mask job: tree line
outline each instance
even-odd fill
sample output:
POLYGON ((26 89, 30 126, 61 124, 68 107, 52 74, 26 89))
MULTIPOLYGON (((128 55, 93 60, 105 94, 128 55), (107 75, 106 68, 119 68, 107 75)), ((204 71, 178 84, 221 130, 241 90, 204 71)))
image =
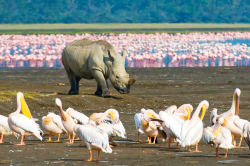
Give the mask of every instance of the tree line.
POLYGON ((0 24, 19 23, 97 23, 250 23, 250 0, 7 0, 0 0, 0 24))

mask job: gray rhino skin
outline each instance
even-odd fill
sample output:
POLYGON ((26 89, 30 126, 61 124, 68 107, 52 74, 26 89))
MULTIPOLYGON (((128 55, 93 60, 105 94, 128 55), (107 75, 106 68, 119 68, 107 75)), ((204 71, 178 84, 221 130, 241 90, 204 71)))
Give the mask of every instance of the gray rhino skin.
POLYGON ((62 58, 62 62, 67 73, 70 82, 71 88, 67 94, 79 94, 79 82, 81 78, 90 79, 95 79, 97 82, 97 89, 94 95, 103 96, 110 96, 108 83, 107 80, 109 79, 116 90, 122 94, 129 93, 130 87, 136 80, 132 78, 129 78, 129 74, 125 71, 125 63, 126 51, 123 51, 122 55, 119 55, 115 50, 111 44, 103 40, 96 41, 92 41, 87 39, 83 39, 79 40, 75 40, 63 49, 62 58))

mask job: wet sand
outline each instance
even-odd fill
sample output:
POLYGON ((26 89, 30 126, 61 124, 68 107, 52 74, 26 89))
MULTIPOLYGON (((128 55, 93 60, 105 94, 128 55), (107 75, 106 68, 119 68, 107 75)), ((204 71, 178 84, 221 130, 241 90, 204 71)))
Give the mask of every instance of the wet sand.
MULTIPOLYGON (((119 138, 114 138, 117 142, 118 146, 114 147, 112 154, 101 154, 101 161, 89 163, 83 161, 88 159, 88 152, 85 145, 79 141, 71 145, 63 144, 67 141, 65 135, 61 143, 51 143, 41 142, 32 137, 27 137, 25 141, 27 145, 22 147, 13 145, 20 142, 10 135, 4 138, 5 143, 0 146, 0 165, 84 165, 181 165, 218 165, 222 164, 237 165, 250 165, 250 151, 243 140, 243 146, 229 151, 228 160, 215 158, 215 148, 205 144, 201 140, 200 147, 201 153, 190 153, 182 148, 167 149, 167 144, 161 141, 156 145, 150 145, 146 144, 146 135, 141 136, 144 143, 135 143, 137 134, 135 128, 133 116, 137 112, 142 108, 151 108, 158 112, 173 104, 180 105, 186 103, 190 103, 196 108, 199 102, 204 99, 209 100, 210 106, 205 116, 204 123, 205 126, 209 125, 209 111, 216 107, 219 113, 223 112, 229 109, 231 105, 233 91, 237 87, 241 89, 240 108, 240 116, 245 119, 250 120, 250 67, 224 67, 222 68, 191 68, 137 69, 128 69, 129 74, 137 79, 136 83, 132 88, 130 94, 121 95, 113 89, 111 89, 112 98, 103 98, 94 96, 93 94, 96 88, 96 84, 94 80, 81 80, 80 84, 80 95, 66 95, 69 89, 69 85, 65 71, 62 69, 49 70, 45 69, 33 70, 0 70, 0 114, 7 115, 16 110, 16 91, 23 91, 25 96, 33 117, 41 119, 41 117, 52 111, 58 113, 54 103, 56 97, 61 98, 64 109, 71 107, 76 109, 87 115, 97 112, 102 112, 111 107, 117 109, 120 113, 120 118, 126 129, 129 140, 123 140, 119 138)), ((224 150, 221 149, 219 154, 224 155, 224 150)))

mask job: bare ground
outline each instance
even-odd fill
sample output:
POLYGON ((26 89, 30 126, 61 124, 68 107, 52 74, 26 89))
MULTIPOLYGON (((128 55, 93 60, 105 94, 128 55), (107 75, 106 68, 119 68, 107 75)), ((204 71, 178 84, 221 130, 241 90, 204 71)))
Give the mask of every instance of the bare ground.
MULTIPOLYGON (((66 95, 69 89, 69 85, 65 71, 62 69, 49 70, 45 69, 33 70, 0 70, 0 114, 7 115, 16 110, 16 92, 20 91, 24 92, 25 97, 33 116, 40 119, 49 112, 57 112, 54 102, 56 97, 61 98, 64 109, 72 107, 82 112, 87 115, 97 112, 102 112, 111 107, 117 109, 120 113, 120 117, 126 129, 128 136, 128 140, 123 140, 116 138, 118 146, 113 148, 113 154, 101 154, 101 161, 89 163, 83 161, 88 159, 88 152, 84 144, 78 141, 73 145, 68 145, 64 144, 66 137, 65 135, 61 143, 49 143, 37 141, 34 137, 27 137, 26 142, 27 145, 23 147, 13 145, 20 141, 10 136, 4 138, 5 143, 0 146, 0 165, 98 165, 200 165, 213 165, 217 164, 242 165, 250 165, 250 152, 244 141, 242 147, 234 149, 229 151, 229 156, 227 160, 215 158, 215 149, 209 145, 204 144, 201 140, 200 147, 201 153, 190 153, 181 148, 167 149, 167 143, 161 142, 156 145, 147 145, 146 142, 140 144, 135 142, 136 138, 136 132, 133 118, 134 114, 142 108, 151 108, 158 112, 173 104, 179 106, 185 103, 189 103, 196 107, 200 101, 205 99, 209 101, 210 105, 209 109, 206 114, 204 122, 205 126, 209 125, 208 120, 211 109, 217 107, 219 112, 223 112, 230 108, 231 104, 233 91, 237 87, 241 89, 240 110, 240 116, 245 119, 250 120, 250 76, 250 67, 226 67, 222 68, 185 68, 143 69, 128 69, 128 72, 138 80, 132 88, 130 94, 121 95, 113 89, 111 89, 112 98, 103 98, 94 96, 93 94, 96 88, 96 84, 94 80, 81 80, 80 95, 66 95)), ((220 154, 224 155, 224 150, 220 150, 220 154)), ((146 135, 141 138, 146 141, 146 135)))

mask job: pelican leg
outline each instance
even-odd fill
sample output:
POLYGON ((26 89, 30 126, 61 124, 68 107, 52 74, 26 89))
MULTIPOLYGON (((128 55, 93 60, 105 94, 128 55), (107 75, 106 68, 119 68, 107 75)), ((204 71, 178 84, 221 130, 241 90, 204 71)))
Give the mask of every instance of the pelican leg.
POLYGON ((219 153, 218 155, 219 147, 218 145, 216 148, 216 158, 219 158, 219 153))
POLYGON ((188 145, 187 151, 188 149, 188 152, 193 152, 190 145, 189 147, 188 145))
POLYGON ((66 142, 66 144, 73 144, 74 141, 72 141, 72 137, 74 140, 73 134, 69 134, 69 142, 66 142))
POLYGON ((47 141, 48 142, 53 142, 51 137, 50 135, 47 141))
POLYGON ((3 142, 3 138, 4 136, 2 133, 0 136, 0 144, 4 143, 3 142))
POLYGON ((177 143, 177 141, 175 137, 173 140, 174 143, 177 143))
POLYGON ((100 161, 100 156, 101 150, 97 150, 98 152, 97 162, 99 159, 100 161))
POLYGON ((236 145, 235 136, 232 134, 232 143, 235 147, 236 145))
POLYGON ((93 161, 92 154, 92 150, 90 148, 89 153, 89 159, 86 161, 90 162, 93 161))
POLYGON ((72 137, 71 143, 73 144, 74 143, 75 135, 73 132, 72 137))
POLYGON ((25 145, 24 141, 24 137, 26 136, 22 135, 21 138, 20 144, 16 144, 16 145, 21 146, 25 145))
POLYGON ((171 137, 169 137, 168 142, 168 147, 170 150, 171 141, 171 137))
POLYGON ((52 137, 51 133, 50 132, 49 137, 47 141, 48 142, 53 142, 51 137, 52 137))
POLYGON ((242 135, 240 138, 240 141, 238 145, 236 146, 239 147, 240 147, 242 142, 242 135))
POLYGON ((151 138, 149 137, 147 138, 148 144, 151 144, 151 138))
POLYGON ((199 143, 195 144, 195 151, 193 152, 202 152, 198 150, 198 144, 199 143))
POLYGON ((148 144, 155 144, 156 142, 156 140, 157 136, 152 137, 154 138, 153 142, 151 142, 151 137, 150 139, 150 143, 148 144))
POLYGON ((56 142, 60 142, 60 138, 61 134, 59 132, 58 134, 58 140, 57 138, 56 142))
POLYGON ((141 142, 140 137, 140 132, 138 130, 137 135, 137 142, 141 142))
POLYGON ((224 156, 224 158, 226 158, 228 157, 228 150, 227 148, 224 156))

